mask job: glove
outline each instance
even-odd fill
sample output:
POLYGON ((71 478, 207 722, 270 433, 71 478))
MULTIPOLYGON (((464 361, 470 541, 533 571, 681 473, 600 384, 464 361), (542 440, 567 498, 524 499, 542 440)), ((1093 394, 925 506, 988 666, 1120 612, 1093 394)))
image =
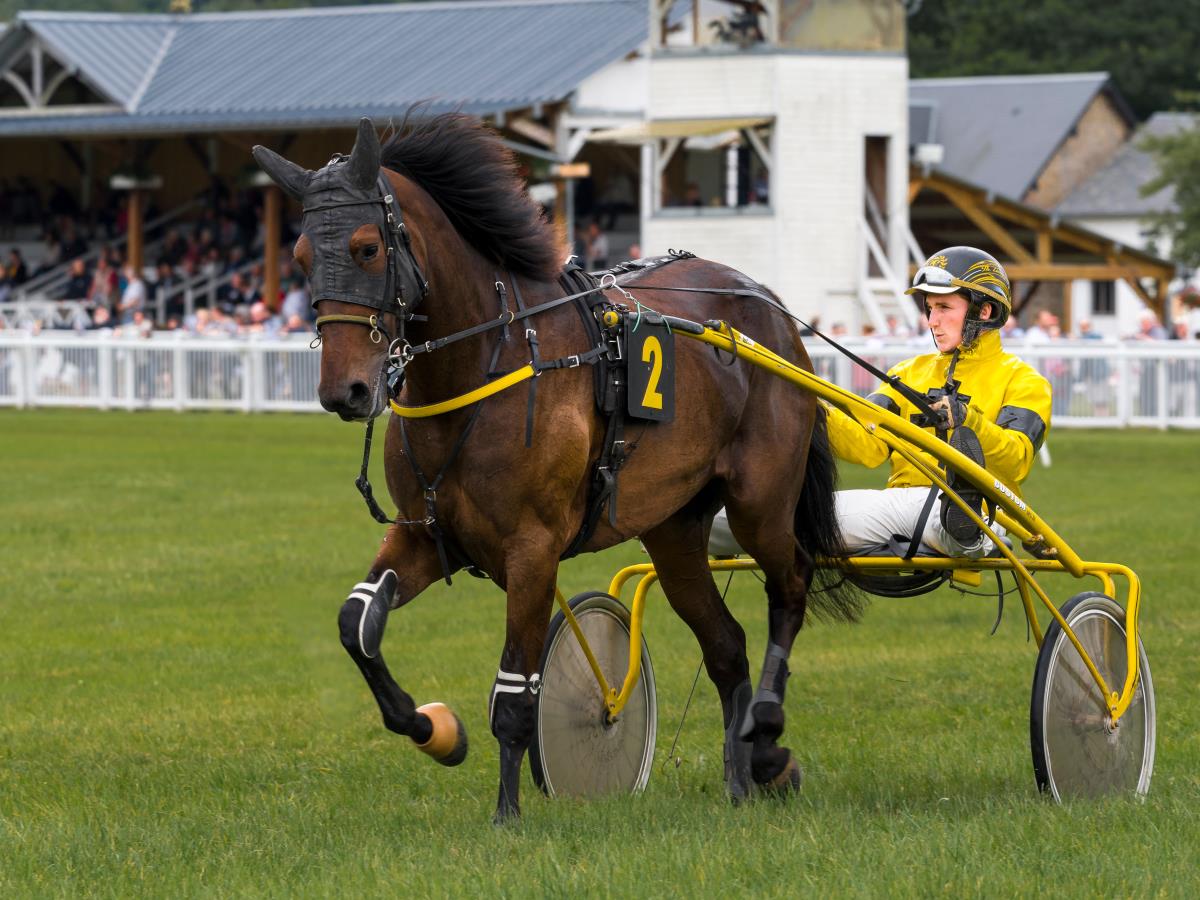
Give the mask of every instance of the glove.
POLYGON ((932 404, 932 410, 937 416, 933 423, 938 430, 949 431, 963 424, 966 418, 968 406, 955 392, 954 394, 944 394, 936 399, 932 404))

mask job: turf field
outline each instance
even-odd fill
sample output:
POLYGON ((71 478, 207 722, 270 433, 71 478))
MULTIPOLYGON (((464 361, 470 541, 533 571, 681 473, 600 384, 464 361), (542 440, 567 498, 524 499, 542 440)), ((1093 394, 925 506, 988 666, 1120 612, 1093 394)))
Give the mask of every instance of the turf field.
MULTIPOLYGON (((654 774, 644 795, 589 802, 544 799, 526 776, 520 825, 492 827, 497 763, 485 706, 503 635, 504 599, 494 587, 464 576, 428 592, 392 619, 384 647, 397 678, 419 701, 444 700, 460 713, 473 739, 469 758, 459 769, 444 770, 383 729, 368 691, 338 643, 335 620, 343 596, 366 570, 380 534, 352 487, 362 431, 327 417, 5 411, 0 423, 0 896, 893 896, 1196 896, 1200 891, 1199 606, 1196 602, 1200 433, 1054 432, 1054 467, 1035 469, 1026 496, 1086 557, 1126 562, 1145 580, 1143 631, 1159 700, 1158 758, 1150 798, 1055 806, 1035 794, 1028 745, 1028 703, 1035 653, 1016 608, 990 638, 995 603, 943 591, 913 601, 876 601, 862 625, 807 628, 792 657, 787 738, 806 770, 802 796, 730 808, 722 795, 720 705, 703 677, 672 760, 667 754, 698 663, 698 649, 656 590, 645 625, 659 683, 659 743, 654 774)), ((641 559, 635 545, 566 563, 560 580, 568 594, 605 585, 618 565, 641 559)), ((729 595, 759 662, 764 635, 764 602, 758 582, 743 574, 729 595)), ((879 484, 878 473, 845 472, 846 486, 879 484)), ((1061 575, 1049 587, 1063 600, 1078 589, 1061 575)))

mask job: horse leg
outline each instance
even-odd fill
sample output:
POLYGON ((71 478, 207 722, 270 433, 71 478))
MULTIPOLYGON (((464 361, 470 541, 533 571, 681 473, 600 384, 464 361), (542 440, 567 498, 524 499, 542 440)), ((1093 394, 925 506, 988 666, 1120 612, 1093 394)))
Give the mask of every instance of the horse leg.
POLYGON ((536 696, 541 686, 539 666, 555 590, 558 561, 557 554, 547 556, 542 548, 555 545, 547 535, 543 541, 522 542, 523 554, 510 554, 505 580, 507 599, 506 636, 498 671, 489 702, 489 725, 499 745, 500 767, 499 795, 494 820, 498 825, 520 816, 519 787, 521 765, 534 733, 536 710, 536 696))
POLYGON ((364 581, 355 586, 340 610, 338 621, 342 644, 358 667, 377 702, 386 728, 395 733, 409 736, 419 748, 444 765, 451 766, 462 763, 467 751, 466 732, 456 715, 441 703, 435 703, 417 708, 410 695, 403 691, 394 680, 379 649, 390 610, 405 604, 442 575, 436 550, 399 526, 393 526, 364 581))
POLYGON ((796 636, 804 621, 808 589, 815 570, 814 561, 794 537, 795 502, 780 506, 777 498, 771 498, 769 514, 760 512, 767 503, 750 504, 731 499, 727 507, 731 528, 737 541, 756 561, 764 573, 769 610, 768 641, 759 683, 739 732, 742 739, 752 742, 751 773, 754 781, 760 788, 784 792, 800 788, 801 772, 789 748, 777 745, 784 729, 784 703, 789 657, 796 636))
POLYGON ((747 798, 751 788, 751 745, 740 736, 743 721, 748 713, 752 694, 743 630, 724 603, 710 571, 707 551, 709 520, 707 512, 686 508, 642 536, 643 541, 654 562, 663 589, 672 607, 693 632, 702 650, 706 671, 716 687, 721 701, 725 729, 724 752, 724 777, 728 793, 735 804, 747 798))

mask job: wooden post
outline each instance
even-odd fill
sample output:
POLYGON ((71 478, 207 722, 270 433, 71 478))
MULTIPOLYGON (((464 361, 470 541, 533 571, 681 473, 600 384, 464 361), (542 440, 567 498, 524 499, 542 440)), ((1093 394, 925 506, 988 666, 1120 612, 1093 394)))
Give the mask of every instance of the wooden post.
POLYGON ((264 221, 264 258, 263 301, 272 312, 277 311, 280 305, 280 268, 279 253, 281 238, 281 196, 280 189, 272 183, 264 189, 263 217, 264 221))
POLYGON ((1060 325, 1063 337, 1069 336, 1072 328, 1072 299, 1073 281, 1067 280, 1062 282, 1062 296, 1063 300, 1062 313, 1060 325))
POLYGON ((128 262, 134 271, 140 276, 144 265, 143 252, 144 245, 142 204, 143 192, 140 188, 134 188, 128 192, 127 221, 127 235, 128 239, 127 248, 128 262))

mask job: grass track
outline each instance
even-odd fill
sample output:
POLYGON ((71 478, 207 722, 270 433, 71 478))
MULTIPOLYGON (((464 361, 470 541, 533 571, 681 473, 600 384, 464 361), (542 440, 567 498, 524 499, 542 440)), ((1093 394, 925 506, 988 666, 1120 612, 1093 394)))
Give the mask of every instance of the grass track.
MULTIPOLYGON (((432 589, 393 619, 384 648, 398 680, 422 702, 441 698, 459 711, 472 737, 471 756, 458 770, 443 770, 383 729, 370 696, 337 642, 335 610, 371 559, 379 536, 351 485, 362 432, 324 417, 8 411, 0 420, 0 896, 656 896, 745 894, 755 896, 1197 896, 1200 892, 1200 699, 1197 694, 1200 611, 1195 601, 1200 434, 1057 431, 1051 439, 1055 465, 1031 476, 1026 496, 1087 557, 1127 562, 1142 575, 1146 591, 1143 624, 1159 705, 1158 759, 1150 799, 1052 806, 1034 793, 1028 745, 1028 701, 1035 652, 1014 609, 991 639, 992 603, 943 591, 914 601, 877 601, 861 626, 806 629, 793 656, 787 738, 805 765, 805 790, 796 802, 732 809, 722 797, 719 705, 703 678, 672 764, 666 757, 700 654, 656 591, 645 625, 658 679, 661 725, 656 769, 645 794, 587 803, 543 799, 525 776, 523 823, 497 831, 489 823, 496 785, 496 748, 487 730, 485 702, 503 637, 503 598, 494 587, 465 577, 432 589)), ((566 563, 561 580, 568 593, 603 586, 617 566, 641 557, 629 546, 566 563)), ((730 595, 758 663, 766 630, 759 584, 742 575, 730 595)), ((845 486, 878 484, 878 474, 852 470, 845 486)), ((1063 600, 1077 589, 1062 576, 1049 584, 1063 600)))

